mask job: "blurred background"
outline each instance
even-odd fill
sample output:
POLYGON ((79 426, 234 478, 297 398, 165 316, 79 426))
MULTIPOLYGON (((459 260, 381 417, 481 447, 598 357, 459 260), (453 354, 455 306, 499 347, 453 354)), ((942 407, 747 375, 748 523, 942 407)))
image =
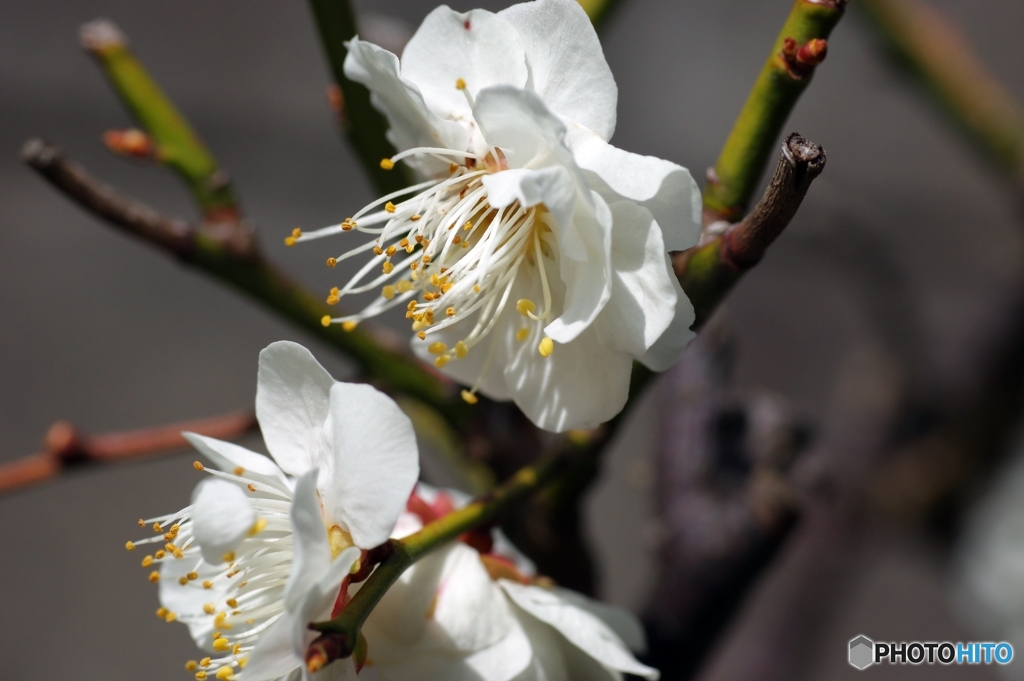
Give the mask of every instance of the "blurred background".
MULTIPOLYGON (((900 437, 911 443, 976 391, 996 338, 1005 338, 1024 278, 1024 224, 1015 189, 966 142, 916 83, 894 68, 876 33, 854 3, 830 39, 829 54, 786 127, 826 147, 829 162, 793 223, 761 264, 740 283, 714 321, 715 339, 731 356, 728 401, 764 400, 812 435, 795 476, 819 513, 807 513, 743 601, 706 660, 700 678, 850 679, 846 643, 860 633, 877 640, 1012 640, 1024 656, 1024 547, 1024 474, 1012 444, 978 471, 950 473, 957 503, 912 510, 884 484, 943 468, 941 463, 891 469, 872 463, 900 437), (850 503, 842 481, 869 479, 871 492, 850 503)), ((320 243, 286 250, 280 240, 291 230, 335 223, 375 196, 356 159, 339 136, 324 93, 330 80, 307 6, 301 2, 67 0, 0 1, 0 462, 33 453, 51 422, 66 418, 90 433, 154 425, 252 407, 258 350, 280 338, 303 342, 340 379, 349 371, 333 351, 234 293, 99 223, 54 191, 17 159, 22 142, 37 135, 59 145, 100 178, 170 215, 195 218, 190 198, 168 170, 113 157, 100 142, 103 131, 132 125, 96 67, 78 46, 77 28, 97 16, 112 19, 229 172, 268 255, 318 291, 333 286, 320 243)), ((155 619, 156 592, 123 543, 137 535, 135 520, 182 507, 198 479, 185 454, 71 475, 51 484, 0 497, 0 662, 8 679, 182 678, 195 649, 184 628, 155 619)), ((679 162, 703 182, 789 9, 788 0, 623 0, 601 30, 605 53, 620 88, 615 146, 679 162)), ((660 581, 656 560, 667 531, 658 511, 656 459, 666 428, 662 413, 678 394, 661 384, 629 422, 586 505, 587 532, 596 551, 601 597, 643 613, 660 581)), ((1008 0, 936 1, 1012 93, 1024 100, 1024 4, 1008 0)), ((400 46, 436 0, 354 0, 367 39, 400 46)), ((1024 663, 1008 667, 873 667, 874 677, 994 678, 1024 663)), ((452 7, 499 9, 510 3, 476 0, 452 7)))

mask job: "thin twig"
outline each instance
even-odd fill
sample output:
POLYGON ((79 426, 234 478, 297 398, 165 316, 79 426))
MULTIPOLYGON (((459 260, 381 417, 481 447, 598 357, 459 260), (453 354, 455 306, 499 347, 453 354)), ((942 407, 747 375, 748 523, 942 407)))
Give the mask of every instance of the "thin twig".
POLYGON ((189 446, 181 434, 184 430, 222 439, 236 439, 259 429, 252 412, 233 412, 224 415, 152 428, 94 435, 85 434, 66 421, 56 422, 49 429, 44 439, 44 450, 36 454, 0 465, 0 494, 53 479, 72 469, 132 460, 185 448, 189 446))

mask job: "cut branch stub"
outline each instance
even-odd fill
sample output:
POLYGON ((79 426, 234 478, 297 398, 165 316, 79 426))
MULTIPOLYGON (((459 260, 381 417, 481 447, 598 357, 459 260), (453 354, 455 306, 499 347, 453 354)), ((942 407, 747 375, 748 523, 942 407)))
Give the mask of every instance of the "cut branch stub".
POLYGON ((674 266, 681 285, 694 306, 696 313, 695 329, 702 324, 743 273, 760 261, 769 246, 782 232, 795 214, 814 179, 823 171, 826 158, 824 149, 793 132, 783 144, 781 156, 774 175, 762 198, 752 212, 740 222, 727 228, 723 233, 704 244, 674 255, 674 266))

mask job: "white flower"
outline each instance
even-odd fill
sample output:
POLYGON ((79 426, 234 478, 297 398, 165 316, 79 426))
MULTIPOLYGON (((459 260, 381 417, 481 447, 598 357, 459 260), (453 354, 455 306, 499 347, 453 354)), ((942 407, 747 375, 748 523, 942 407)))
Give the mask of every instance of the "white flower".
POLYGON ((496 399, 511 399, 540 427, 555 431, 594 426, 613 417, 625 404, 634 358, 658 371, 669 367, 692 337, 693 309, 672 273, 667 254, 695 245, 700 233, 700 193, 688 171, 672 162, 625 152, 608 144, 616 123, 617 88, 592 25, 575 0, 537 0, 494 13, 476 10, 462 15, 442 6, 430 14, 406 47, 402 59, 377 46, 353 38, 344 68, 348 77, 365 84, 391 124, 388 136, 400 152, 383 166, 405 159, 425 181, 380 199, 337 226, 288 238, 289 243, 353 230, 375 235, 374 240, 328 261, 328 265, 372 250, 374 255, 349 283, 332 291, 328 303, 350 294, 378 291, 381 295, 358 314, 323 321, 350 325, 394 307, 405 308, 417 334, 415 350, 453 378, 471 386, 462 396, 473 403, 477 391, 496 399))
MULTIPOLYGON (((166 547, 143 560, 143 565, 160 564, 150 579, 160 582, 161 617, 186 623, 198 646, 212 655, 187 665, 200 681, 209 678, 260 681, 302 674, 304 650, 315 634, 305 627, 310 621, 329 617, 345 578, 355 569, 363 551, 387 542, 418 478, 418 452, 411 423, 392 400, 370 386, 336 382, 305 348, 291 342, 273 343, 261 353, 256 404, 257 418, 273 460, 233 444, 193 434, 185 436, 217 468, 204 468, 213 476, 197 485, 191 505, 176 513, 144 521, 162 534, 131 545, 165 541, 166 547)), ((333 674, 346 671, 345 663, 334 666, 333 674)))
MULTIPOLYGON (((659 672, 638 662, 628 648, 643 649, 643 632, 633 615, 560 588, 536 586, 529 576, 531 568, 499 534, 492 550, 482 553, 459 541, 430 554, 405 572, 373 611, 363 627, 369 650, 368 672, 385 681, 411 681, 417 679, 443 679, 447 681, 604 681, 621 678, 624 672, 656 680, 659 672)), ((404 535, 418 529, 419 521, 405 513, 395 535, 404 535)), ((426 497, 432 494, 421 485, 419 494, 426 497)))

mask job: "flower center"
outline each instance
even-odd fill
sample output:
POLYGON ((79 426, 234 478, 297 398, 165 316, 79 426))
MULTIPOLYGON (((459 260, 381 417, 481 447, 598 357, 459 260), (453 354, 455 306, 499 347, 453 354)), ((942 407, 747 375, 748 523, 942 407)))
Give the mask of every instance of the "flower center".
MULTIPOLYGON (((551 296, 547 268, 553 265, 557 250, 551 215, 542 204, 525 208, 518 201, 499 209, 489 205, 483 177, 509 169, 503 152, 495 147, 482 156, 450 149, 413 148, 381 162, 385 168, 408 156, 423 155, 450 162, 447 177, 418 184, 380 198, 338 225, 305 234, 298 229, 285 242, 290 244, 352 230, 375 235, 375 239, 327 261, 329 266, 363 253, 372 252, 372 257, 344 286, 331 289, 327 302, 332 305, 347 295, 379 290, 380 296, 358 313, 336 318, 324 316, 323 324, 340 323, 349 331, 363 320, 402 305, 420 340, 473 317, 474 323, 465 325, 466 333, 452 346, 438 340, 427 346, 438 368, 467 356, 490 335, 509 302, 517 276, 524 270, 539 278, 542 295, 541 307, 528 298, 512 301, 517 311, 533 323, 519 330, 517 337, 522 342, 539 331, 551 316, 551 296)), ((553 350, 554 342, 538 332, 538 352, 546 358, 553 350)), ((477 351, 487 352, 480 376, 487 371, 493 347, 493 338, 488 346, 477 351)), ((475 402, 479 378, 471 390, 462 392, 467 402, 475 402)))

